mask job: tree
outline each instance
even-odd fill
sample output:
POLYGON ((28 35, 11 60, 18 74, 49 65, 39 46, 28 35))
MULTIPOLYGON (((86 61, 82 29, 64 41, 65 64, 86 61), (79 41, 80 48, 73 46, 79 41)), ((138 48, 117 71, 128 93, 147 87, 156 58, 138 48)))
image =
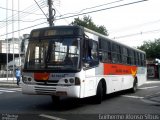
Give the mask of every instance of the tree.
POLYGON ((160 59, 160 38, 158 39, 153 40, 155 41, 146 41, 143 43, 144 44, 136 48, 143 50, 144 52, 145 50, 148 59, 153 59, 157 58, 160 59))
POLYGON ((84 16, 82 21, 79 17, 74 19, 74 21, 70 24, 73 25, 79 25, 87 28, 95 31, 104 35, 108 36, 108 33, 105 27, 106 26, 101 25, 99 26, 97 25, 93 22, 91 17, 89 16, 84 16))

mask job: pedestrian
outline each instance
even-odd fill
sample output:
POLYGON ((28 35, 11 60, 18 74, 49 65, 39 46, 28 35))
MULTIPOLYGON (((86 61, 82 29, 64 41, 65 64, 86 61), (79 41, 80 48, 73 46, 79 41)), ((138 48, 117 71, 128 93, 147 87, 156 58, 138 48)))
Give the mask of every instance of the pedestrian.
POLYGON ((20 78, 21 76, 21 72, 19 68, 16 68, 16 74, 17 84, 19 87, 20 78))

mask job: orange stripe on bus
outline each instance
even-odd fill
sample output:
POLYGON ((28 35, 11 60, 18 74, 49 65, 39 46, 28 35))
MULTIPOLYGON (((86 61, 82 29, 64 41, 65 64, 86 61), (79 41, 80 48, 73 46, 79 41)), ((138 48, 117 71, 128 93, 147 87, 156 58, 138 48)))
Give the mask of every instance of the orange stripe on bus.
POLYGON ((114 64, 109 64, 105 63, 104 66, 104 75, 127 75, 131 74, 134 78, 136 76, 137 72, 137 66, 130 66, 126 65, 114 64))

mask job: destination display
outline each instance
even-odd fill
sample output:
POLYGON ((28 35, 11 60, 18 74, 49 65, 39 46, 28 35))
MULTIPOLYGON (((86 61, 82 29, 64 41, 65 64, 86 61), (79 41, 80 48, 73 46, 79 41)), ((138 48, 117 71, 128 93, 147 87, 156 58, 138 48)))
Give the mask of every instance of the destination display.
POLYGON ((73 29, 63 29, 59 30, 46 30, 44 34, 44 36, 48 36, 61 35, 73 35, 74 31, 73 33, 73 29))

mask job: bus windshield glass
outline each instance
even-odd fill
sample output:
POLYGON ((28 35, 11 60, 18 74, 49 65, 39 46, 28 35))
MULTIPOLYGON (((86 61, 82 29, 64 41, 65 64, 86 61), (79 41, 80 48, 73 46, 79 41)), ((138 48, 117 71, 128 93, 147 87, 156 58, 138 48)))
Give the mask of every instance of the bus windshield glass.
POLYGON ((74 70, 78 69, 80 58, 80 39, 78 38, 62 38, 60 39, 39 40, 35 40, 29 41, 28 50, 27 50, 25 66, 26 69, 39 70, 46 70, 44 69, 51 70, 49 69, 54 70, 74 70))

